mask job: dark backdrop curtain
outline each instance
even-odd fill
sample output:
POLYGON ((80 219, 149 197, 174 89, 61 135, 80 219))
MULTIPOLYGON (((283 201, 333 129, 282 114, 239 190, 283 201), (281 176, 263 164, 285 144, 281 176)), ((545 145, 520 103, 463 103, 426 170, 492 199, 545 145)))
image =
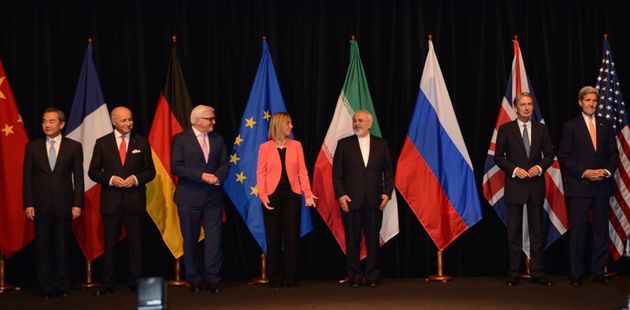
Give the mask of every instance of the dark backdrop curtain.
MULTIPOLYGON (((127 105, 134 111, 135 131, 147 136, 165 78, 172 35, 177 35, 178 53, 194 105, 205 103, 217 108, 217 129, 229 142, 234 140, 261 54, 261 36, 267 36, 288 110, 293 114, 296 138, 302 141, 310 173, 326 132, 347 70, 350 35, 357 35, 368 82, 384 137, 389 140, 395 159, 400 152, 417 94, 419 82, 428 47, 427 36, 432 33, 439 62, 480 184, 485 156, 510 71, 513 35, 518 35, 527 71, 556 146, 563 122, 578 113, 577 92, 581 86, 595 83, 601 57, 601 36, 608 32, 623 90, 630 97, 630 33, 620 1, 510 1, 496 0, 474 1, 352 0, 290 1, 252 1, 242 0, 186 1, 171 0, 45 1, 22 0, 4 2, 0 19, 0 54, 30 137, 42 137, 39 121, 44 108, 54 105, 69 113, 88 37, 94 39, 95 60, 108 106, 127 105)), ((487 202, 483 201, 484 218, 445 250, 445 272, 457 275, 504 275, 507 261, 505 228, 487 202)), ((421 277, 435 272, 435 247, 414 215, 399 196, 400 234, 383 248, 383 277, 421 277)), ((227 222, 224 227, 224 265, 222 273, 226 280, 246 280, 259 274, 259 248, 230 202, 226 201, 227 222)), ((313 210, 314 231, 302 241, 302 279, 335 279, 344 275, 344 257, 321 217, 313 210)), ((173 276, 173 260, 150 219, 146 219, 144 257, 145 275, 173 276)), ((34 283, 34 250, 32 244, 8 262, 10 282, 34 283)), ((552 274, 568 274, 568 239, 566 234, 548 249, 545 256, 546 270, 552 274)), ((85 278, 83 257, 75 244, 72 255, 73 281, 85 278)), ((125 251, 120 254, 119 279, 126 279, 125 251)), ((610 266, 624 272, 628 264, 622 260, 610 266)), ((100 259, 96 261, 96 278, 100 279, 100 259)))

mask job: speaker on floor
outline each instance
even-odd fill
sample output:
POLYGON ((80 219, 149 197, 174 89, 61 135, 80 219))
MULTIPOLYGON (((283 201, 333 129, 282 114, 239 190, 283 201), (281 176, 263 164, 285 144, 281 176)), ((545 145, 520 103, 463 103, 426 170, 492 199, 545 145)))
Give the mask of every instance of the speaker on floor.
POLYGON ((159 310, 166 309, 166 282, 163 278, 157 277, 150 277, 148 278, 142 278, 138 280, 137 291, 137 310, 159 310))

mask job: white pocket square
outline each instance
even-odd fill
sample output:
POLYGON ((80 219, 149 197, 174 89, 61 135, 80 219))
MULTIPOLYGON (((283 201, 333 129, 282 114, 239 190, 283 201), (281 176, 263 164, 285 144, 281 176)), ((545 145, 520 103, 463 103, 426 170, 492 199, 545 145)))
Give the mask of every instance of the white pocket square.
POLYGON ((141 153, 141 150, 137 149, 135 149, 130 153, 134 154, 141 153))

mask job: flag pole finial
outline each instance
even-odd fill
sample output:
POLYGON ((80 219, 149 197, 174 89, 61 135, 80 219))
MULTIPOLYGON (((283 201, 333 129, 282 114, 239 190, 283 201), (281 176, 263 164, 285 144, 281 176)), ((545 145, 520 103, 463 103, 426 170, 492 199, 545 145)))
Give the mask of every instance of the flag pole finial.
POLYGON ((351 40, 356 41, 357 37, 357 36, 353 34, 352 36, 351 34, 351 40))
POLYGON ((518 41, 518 35, 514 34, 514 38, 513 36, 514 40, 516 40, 518 41))
POLYGON ((603 36, 604 40, 608 40, 608 35, 606 32, 603 36))
POLYGON ((172 42, 175 43, 177 42, 177 38, 176 35, 172 35, 172 42))
POLYGON ((432 34, 429 34, 428 36, 428 40, 431 41, 432 41, 432 34))
POLYGON ((88 39, 88 44, 91 45, 92 45, 93 41, 93 40, 90 36, 88 39))
POLYGON ((267 37, 268 36, 265 35, 261 36, 261 39, 264 41, 268 40, 267 39, 267 37))

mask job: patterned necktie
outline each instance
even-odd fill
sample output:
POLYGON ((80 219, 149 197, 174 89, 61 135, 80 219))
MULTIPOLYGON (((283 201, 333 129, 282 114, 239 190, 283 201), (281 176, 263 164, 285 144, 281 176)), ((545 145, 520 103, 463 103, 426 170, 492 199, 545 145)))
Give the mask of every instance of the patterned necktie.
POLYGON ((588 121, 589 133, 595 150, 597 150, 597 146, 596 129, 594 123, 594 117, 592 116, 590 116, 588 121))
POLYGON ((125 136, 121 134, 120 139, 121 137, 121 142, 119 148, 119 153, 122 165, 124 166, 125 162, 127 149, 126 144, 125 136))
POLYGON ((527 124, 524 124, 523 127, 523 133, 522 135, 526 153, 526 154, 529 159, 530 153, 530 147, 529 136, 527 128, 527 124))
POLYGON ((56 161, 56 151, 54 145, 55 147, 55 140, 50 140, 50 148, 48 157, 51 170, 54 170, 55 165, 56 161))
POLYGON ((201 132, 198 136, 198 139, 204 155, 205 161, 207 164, 209 153, 209 152, 205 137, 206 136, 202 133, 201 132))

